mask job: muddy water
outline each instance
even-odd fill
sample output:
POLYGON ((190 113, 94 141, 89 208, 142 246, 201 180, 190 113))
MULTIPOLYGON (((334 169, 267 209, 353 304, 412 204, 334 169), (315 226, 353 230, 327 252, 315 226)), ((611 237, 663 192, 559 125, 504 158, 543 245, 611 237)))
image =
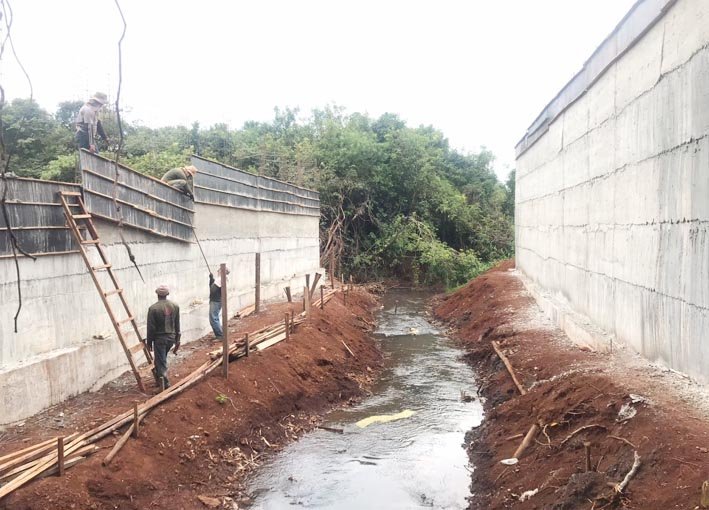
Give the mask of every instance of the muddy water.
POLYGON ((355 407, 330 413, 323 425, 344 430, 344 434, 318 429, 288 447, 269 463, 263 466, 250 488, 254 496, 254 508, 267 510, 297 507, 315 509, 414 509, 418 508, 461 509, 467 507, 466 498, 470 493, 467 456, 462 446, 465 432, 482 421, 482 407, 477 401, 465 403, 461 399, 461 390, 470 395, 476 394, 472 371, 460 358, 461 352, 426 319, 424 313, 427 294, 396 291, 385 296, 378 318, 377 335, 386 358, 386 368, 372 395, 355 407), (360 429, 355 423, 370 416, 396 414, 406 410, 414 411, 413 416, 385 423, 375 423, 360 429))

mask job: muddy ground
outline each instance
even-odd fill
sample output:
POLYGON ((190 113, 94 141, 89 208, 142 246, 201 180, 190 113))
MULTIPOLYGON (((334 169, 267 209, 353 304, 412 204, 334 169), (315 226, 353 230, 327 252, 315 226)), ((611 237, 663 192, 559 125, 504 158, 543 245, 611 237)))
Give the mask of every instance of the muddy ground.
POLYGON ((497 267, 435 304, 435 316, 450 325, 452 334, 460 340, 467 351, 467 358, 478 372, 487 415, 482 425, 469 433, 468 452, 473 468, 469 509, 582 509, 593 510, 621 508, 651 510, 700 508, 702 482, 709 479, 709 423, 704 390, 679 375, 649 364, 625 350, 604 354, 578 348, 547 320, 517 278, 511 261, 497 267), (505 466, 500 461, 511 457, 532 425, 538 421, 542 429, 516 465, 505 466), (521 396, 491 343, 495 339, 509 359, 527 394, 521 396), (610 486, 621 482, 634 464, 634 451, 640 456, 640 466, 621 494, 610 486), (585 442, 589 445, 591 471, 587 471, 585 442))
MULTIPOLYGON (((0 501, 0 510, 87 509, 167 509, 242 508, 249 503, 242 484, 246 478, 266 457, 318 424, 320 414, 334 407, 353 402, 364 393, 381 366, 381 356, 371 336, 375 298, 363 290, 354 289, 348 293, 346 306, 340 292, 320 310, 314 309, 310 321, 298 326, 291 339, 232 363, 228 380, 224 381, 218 369, 205 380, 152 411, 142 423, 139 438, 130 440, 107 468, 100 463, 117 439, 109 437, 100 442, 101 451, 67 471, 64 477, 50 476, 34 481, 0 501), (343 339, 356 357, 348 354, 343 339)), ((97 392, 82 395, 5 431, 0 438, 0 455, 56 435, 67 435, 75 430, 83 431, 131 408, 134 401, 146 399, 136 389, 131 373, 97 392)), ((230 321, 230 335, 232 339, 283 319, 286 310, 302 311, 298 304, 270 304, 257 316, 230 321)), ((170 376, 174 382, 204 362, 208 351, 220 346, 206 338, 185 347, 178 360, 170 355, 170 376)))

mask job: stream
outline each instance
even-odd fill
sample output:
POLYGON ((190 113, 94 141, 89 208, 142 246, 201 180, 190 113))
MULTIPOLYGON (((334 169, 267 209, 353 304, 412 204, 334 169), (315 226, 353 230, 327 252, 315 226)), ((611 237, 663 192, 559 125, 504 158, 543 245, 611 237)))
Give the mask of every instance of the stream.
POLYGON ((344 430, 341 434, 319 428, 289 446, 262 466, 249 487, 254 499, 252 509, 269 510, 298 507, 312 509, 465 509, 470 491, 470 467, 463 445, 465 433, 482 421, 482 407, 478 400, 463 402, 461 392, 476 396, 473 370, 460 359, 462 351, 425 318, 425 309, 430 293, 395 290, 385 294, 377 319, 378 326, 375 332, 385 357, 385 367, 370 396, 356 406, 328 413, 323 426, 344 430), (394 415, 405 411, 413 411, 412 415, 393 421, 372 423, 362 428, 356 423, 373 416, 394 415))

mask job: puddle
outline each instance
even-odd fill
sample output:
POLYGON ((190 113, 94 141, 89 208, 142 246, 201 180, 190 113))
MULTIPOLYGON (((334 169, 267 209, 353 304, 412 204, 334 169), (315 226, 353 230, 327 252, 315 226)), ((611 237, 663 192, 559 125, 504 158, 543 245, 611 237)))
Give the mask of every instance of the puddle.
POLYGON ((482 421, 482 407, 478 401, 461 402, 461 390, 471 396, 476 393, 472 370, 460 358, 462 351, 424 318, 425 303, 430 294, 394 290, 383 298, 384 309, 379 312, 377 334, 386 360, 386 367, 371 396, 357 406, 329 413, 323 425, 344 430, 343 434, 317 429, 290 445, 260 468, 249 488, 255 499, 252 509, 272 510, 298 507, 312 509, 466 509, 470 479, 467 455, 462 447, 465 432, 482 421), (386 422, 375 421, 362 429, 356 423, 372 416, 393 415, 403 413, 399 419, 386 422))

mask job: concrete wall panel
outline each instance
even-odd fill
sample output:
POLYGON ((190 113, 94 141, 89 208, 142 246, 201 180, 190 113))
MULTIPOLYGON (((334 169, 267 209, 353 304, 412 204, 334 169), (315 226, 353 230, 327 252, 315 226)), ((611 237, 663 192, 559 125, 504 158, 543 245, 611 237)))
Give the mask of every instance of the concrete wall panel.
MULTIPOLYGON (((13 331, 13 317, 17 307, 16 276, 12 259, 0 260, 0 344, 0 425, 21 419, 80 392, 99 387, 127 370, 127 362, 96 289, 79 254, 39 257, 36 262, 20 258, 23 298, 17 333, 13 331)), ((295 294, 303 287, 306 273, 314 273, 319 267, 319 217, 239 209, 195 203, 195 228, 213 273, 223 261, 230 269, 228 287, 230 316, 254 301, 255 269, 255 252, 261 252, 261 295, 264 300, 281 295, 283 286, 291 285, 295 294)), ((155 300, 154 288, 165 283, 171 288, 171 298, 181 306, 183 341, 188 342, 200 337, 210 331, 208 320, 208 270, 197 245, 157 237, 126 227, 123 233, 133 252, 145 280, 144 284, 130 261, 114 224, 97 220, 96 225, 114 270, 144 335, 147 309, 155 300)), ((138 340, 129 338, 130 345, 138 340)))
POLYGON ((705 0, 677 0, 631 49, 614 61, 585 94, 567 106, 535 143, 525 145, 517 160, 516 258, 519 269, 558 303, 552 307, 547 299, 544 308, 563 323, 567 309, 586 317, 590 327, 602 327, 608 340, 622 343, 649 358, 709 383, 709 350, 707 338, 709 309, 709 32, 706 28, 709 5, 705 0))

